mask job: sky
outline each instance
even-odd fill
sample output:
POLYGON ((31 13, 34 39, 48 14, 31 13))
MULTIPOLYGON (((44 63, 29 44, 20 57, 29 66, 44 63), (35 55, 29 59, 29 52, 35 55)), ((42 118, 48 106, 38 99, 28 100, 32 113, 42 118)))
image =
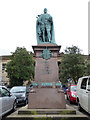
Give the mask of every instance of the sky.
POLYGON ((37 20, 36 16, 41 14, 43 13, 43 9, 46 8, 48 9, 48 13, 53 17, 54 26, 55 36, 55 40, 57 44, 57 45, 61 45, 61 49, 60 52, 65 52, 63 51, 67 48, 65 47, 72 47, 73 44, 82 50, 81 53, 85 55, 89 54, 88 53, 88 1, 90 0, 0 0, 0 56, 6 55, 10 55, 12 54, 10 53, 15 51, 17 47, 25 47, 28 51, 32 51, 33 52, 32 46, 35 45, 37 45, 36 32, 36 20, 37 20))

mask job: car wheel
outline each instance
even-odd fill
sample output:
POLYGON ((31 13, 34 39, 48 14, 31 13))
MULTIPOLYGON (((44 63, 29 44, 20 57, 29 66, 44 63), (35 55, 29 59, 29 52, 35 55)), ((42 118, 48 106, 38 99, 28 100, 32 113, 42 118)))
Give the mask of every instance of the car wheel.
POLYGON ((72 102, 69 96, 69 103, 72 104, 72 102))
POLYGON ((16 111, 17 105, 16 100, 13 105, 13 111, 16 111))
POLYGON ((26 98, 25 103, 26 106, 28 102, 28 101, 26 98))
POLYGON ((78 110, 81 111, 82 111, 82 108, 79 102, 78 103, 78 110))
POLYGON ((67 94, 66 96, 67 100, 69 100, 67 94))

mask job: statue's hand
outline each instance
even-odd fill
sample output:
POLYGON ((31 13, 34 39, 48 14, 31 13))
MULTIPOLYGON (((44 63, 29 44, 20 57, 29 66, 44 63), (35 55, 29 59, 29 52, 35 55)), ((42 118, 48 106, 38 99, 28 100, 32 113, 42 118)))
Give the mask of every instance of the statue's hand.
POLYGON ((39 24, 43 25, 45 24, 41 21, 39 21, 39 24))
POLYGON ((49 17, 48 21, 51 22, 52 22, 52 17, 49 17))

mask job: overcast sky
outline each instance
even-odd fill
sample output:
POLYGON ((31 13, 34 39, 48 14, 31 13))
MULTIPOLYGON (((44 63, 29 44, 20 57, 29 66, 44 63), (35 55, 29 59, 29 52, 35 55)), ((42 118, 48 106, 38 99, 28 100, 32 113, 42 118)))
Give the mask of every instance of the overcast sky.
POLYGON ((32 49, 32 45, 37 45, 36 34, 36 16, 43 13, 43 9, 46 8, 48 9, 48 13, 53 17, 54 24, 55 38, 57 45, 61 45, 61 52, 62 52, 67 48, 65 47, 69 47, 73 45, 77 46, 82 50, 82 54, 88 55, 88 1, 90 0, 0 0, 0 56, 3 55, 10 55, 12 51, 13 52, 15 51, 16 47, 23 47, 23 46, 29 51, 33 51, 32 49))

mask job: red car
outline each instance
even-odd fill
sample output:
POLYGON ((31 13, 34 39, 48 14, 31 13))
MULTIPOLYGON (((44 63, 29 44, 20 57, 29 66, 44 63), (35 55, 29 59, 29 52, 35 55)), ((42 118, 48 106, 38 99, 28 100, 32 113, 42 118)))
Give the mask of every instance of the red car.
POLYGON ((77 95, 76 89, 77 85, 71 85, 67 90, 67 101, 68 99, 71 105, 72 101, 73 103, 77 103, 76 99, 77 95))

